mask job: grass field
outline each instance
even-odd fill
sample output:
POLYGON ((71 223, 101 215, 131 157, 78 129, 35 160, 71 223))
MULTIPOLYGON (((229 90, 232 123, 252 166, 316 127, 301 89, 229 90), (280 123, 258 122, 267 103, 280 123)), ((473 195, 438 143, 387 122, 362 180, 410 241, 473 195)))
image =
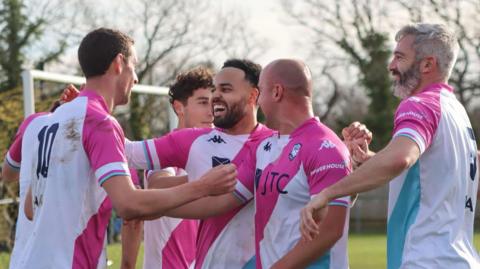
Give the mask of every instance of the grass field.
MULTIPOLYGON (((386 239, 384 234, 352 234, 349 238, 350 269, 382 269, 386 268, 386 239)), ((112 263, 110 268, 119 268, 120 259, 121 257, 120 244, 108 245, 108 256, 112 263)), ((0 253, 0 268, 8 268, 9 253, 0 253)), ((141 249, 137 264, 137 268, 142 268, 143 253, 143 249, 141 249)), ((475 233, 475 244, 478 250, 480 248, 480 233, 475 233)))

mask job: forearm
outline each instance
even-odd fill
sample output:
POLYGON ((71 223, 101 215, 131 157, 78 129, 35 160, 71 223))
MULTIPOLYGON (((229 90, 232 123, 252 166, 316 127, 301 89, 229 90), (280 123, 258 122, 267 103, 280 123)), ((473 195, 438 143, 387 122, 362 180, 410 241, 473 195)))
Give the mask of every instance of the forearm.
POLYGON ((389 180, 398 175, 405 169, 403 168, 397 168, 391 165, 388 158, 383 158, 383 154, 379 153, 366 162, 351 174, 330 187, 326 188, 323 192, 327 195, 329 201, 338 198, 346 196, 353 195, 363 192, 375 189, 389 182, 389 180))
POLYGON ((179 186, 167 189, 135 190, 131 199, 134 203, 125 214, 124 218, 128 220, 140 218, 141 219, 154 219, 163 216, 165 212, 172 209, 183 205, 194 200, 201 198, 207 195, 207 191, 200 182, 193 182, 188 184, 184 184, 179 186))
POLYGON ((8 166, 7 161, 4 161, 2 168, 2 177, 1 177, 3 181, 8 183, 11 182, 17 181, 19 178, 19 170, 17 170, 13 168, 9 165, 8 166))
POLYGON ((384 149, 376 154, 351 174, 325 190, 321 192, 330 200, 341 197, 367 191, 377 188, 385 184, 400 174, 405 170, 409 168, 417 161, 420 156, 420 150, 416 143, 409 138, 403 137, 397 137, 384 149))
POLYGON ((219 196, 211 196, 202 198, 191 202, 179 207, 173 209, 166 212, 165 215, 172 217, 190 219, 203 219, 222 214, 227 212, 241 205, 241 203, 234 195, 229 193, 219 196))
POLYGON ((33 210, 32 194, 32 190, 30 186, 25 197, 24 208, 24 213, 27 219, 31 221, 33 220, 34 213, 33 210))
POLYGON ((188 180, 187 176, 183 176, 179 177, 175 176, 160 176, 156 177, 152 176, 153 177, 148 179, 148 188, 151 189, 162 189, 169 188, 181 185, 188 182, 188 180))
POLYGON ((143 221, 124 221, 122 225, 121 235, 122 241, 121 240, 122 246, 122 254, 121 269, 126 269, 135 268, 139 249, 141 241, 142 233, 143 221))
POLYGON ((319 235, 310 241, 299 240, 295 246, 285 255, 279 260, 275 264, 272 268, 278 269, 281 268, 305 268, 323 256, 328 250, 332 248, 337 241, 342 237, 347 214, 348 208, 341 206, 332 206, 329 211, 325 219, 321 224, 319 230, 319 235))

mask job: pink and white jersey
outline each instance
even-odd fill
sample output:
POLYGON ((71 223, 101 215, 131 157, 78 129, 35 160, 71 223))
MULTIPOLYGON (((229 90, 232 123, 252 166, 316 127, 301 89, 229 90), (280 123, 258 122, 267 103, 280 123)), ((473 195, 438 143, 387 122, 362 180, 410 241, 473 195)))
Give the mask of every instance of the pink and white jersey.
MULTIPOLYGON (((254 152, 256 163, 243 166, 239 172, 239 178, 255 178, 248 186, 251 192, 255 186, 255 202, 256 206, 255 221, 256 245, 256 268, 269 268, 292 249, 302 237, 299 230, 301 209, 309 202, 312 196, 338 181, 349 173, 351 169, 349 155, 347 148, 334 132, 324 125, 316 118, 312 118, 293 131, 289 136, 282 136, 274 135, 262 141, 254 152)), ((348 268, 347 240, 348 234, 348 214, 345 223, 341 223, 344 233, 341 239, 326 253, 318 260, 307 268, 326 268, 339 269, 348 268)), ((331 202, 330 206, 341 206, 349 208, 350 197, 345 197, 331 202)))
MULTIPOLYGON (((190 179, 198 179, 206 172, 213 167, 222 164, 233 163, 239 166, 244 160, 249 151, 249 146, 260 141, 265 137, 270 135, 272 131, 260 124, 251 134, 243 135, 229 135, 218 129, 183 129, 169 134, 160 138, 126 144, 127 155, 131 166, 141 169, 160 169, 164 167, 177 167, 184 168, 188 174, 190 179)), ((254 204, 250 202, 225 214, 200 221, 197 239, 197 253, 195 261, 195 268, 221 269, 226 268, 242 268, 253 261, 254 253, 254 204)), ((235 196, 243 202, 247 196, 252 196, 251 192, 245 187, 243 182, 238 181, 235 196)))
POLYGON ((35 210, 31 237, 29 236, 17 268, 95 268, 99 265, 104 245, 107 225, 111 214, 111 204, 101 186, 105 181, 115 175, 130 175, 124 153, 124 134, 118 122, 109 114, 107 106, 102 97, 92 91, 83 90, 75 100, 59 107, 54 113, 34 118, 25 131, 22 146, 21 178, 30 178, 32 182, 32 197, 35 210))
POLYGON ((433 84, 428 86, 419 93, 402 101, 396 110, 393 137, 405 136, 413 140, 419 147, 421 154, 417 162, 409 169, 390 182, 387 236, 388 269, 407 268, 480 268, 480 260, 473 244, 473 226, 478 184, 477 161, 476 156, 477 148, 473 131, 465 109, 457 100, 451 87, 445 84, 433 84))
MULTIPOLYGON (((193 266, 196 253, 196 242, 198 227, 198 220, 172 218, 170 217, 162 217, 158 219, 144 222, 144 256, 143 269, 158 268, 162 268, 167 269, 171 268, 178 269, 187 269, 193 266)), ((186 175, 186 172, 182 169, 171 167, 164 169, 173 175, 179 176, 186 175)), ((146 184, 148 187, 148 179, 146 184)))
MULTIPOLYGON (((16 268, 18 260, 21 255, 27 239, 30 235, 31 231, 32 222, 28 220, 23 212, 25 197, 32 178, 19 178, 19 213, 17 217, 14 246, 10 259, 10 268, 16 268)), ((39 116, 49 114, 45 112, 39 112, 41 113, 36 113, 29 116, 24 120, 20 126, 18 131, 15 136, 14 140, 9 149, 5 157, 5 161, 9 166, 15 170, 20 171, 22 142, 25 130, 31 121, 39 116)))

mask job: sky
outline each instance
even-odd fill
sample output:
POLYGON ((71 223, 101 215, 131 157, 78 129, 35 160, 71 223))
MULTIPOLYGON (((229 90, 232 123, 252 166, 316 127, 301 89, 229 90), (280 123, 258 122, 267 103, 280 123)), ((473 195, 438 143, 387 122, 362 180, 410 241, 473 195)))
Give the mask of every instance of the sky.
POLYGON ((269 45, 265 52, 257 60, 260 64, 264 65, 273 60, 280 58, 297 58, 304 59, 307 55, 300 50, 296 49, 295 38, 300 34, 305 31, 299 27, 289 24, 289 20, 286 15, 279 0, 244 0, 240 1, 230 0, 224 0, 220 2, 227 7, 245 12, 246 16, 250 18, 251 29, 254 29, 260 36, 268 41, 269 45))

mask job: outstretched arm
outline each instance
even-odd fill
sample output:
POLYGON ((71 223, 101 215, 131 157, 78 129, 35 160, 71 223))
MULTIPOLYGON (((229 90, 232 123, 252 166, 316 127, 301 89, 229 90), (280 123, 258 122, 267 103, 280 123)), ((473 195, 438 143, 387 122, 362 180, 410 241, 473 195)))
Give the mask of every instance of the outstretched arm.
POLYGON ((125 220, 138 219, 154 219, 162 216, 169 210, 200 198, 211 195, 219 195, 234 191, 236 180, 236 167, 232 164, 214 167, 210 170, 198 180, 172 188, 165 189, 136 190, 128 176, 113 176, 102 184, 111 200, 113 205, 117 210, 120 216, 125 220))
POLYGON ((194 219, 203 219, 225 213, 242 205, 244 203, 238 199, 233 193, 228 193, 223 195, 217 196, 210 196, 199 199, 184 205, 168 211, 164 214, 167 216, 179 218, 194 219))
POLYGON ((299 240, 292 250, 291 250, 273 265, 271 269, 305 268, 325 254, 328 250, 332 248, 335 243, 342 237, 348 208, 341 206, 330 206, 328 213, 324 220, 319 226, 318 232, 322 236, 317 236, 311 241, 299 240))
POLYGON ((333 185, 325 189, 314 197, 302 210, 300 227, 303 237, 310 240, 317 234, 319 228, 318 224, 326 214, 326 210, 328 202, 337 198, 374 189, 383 185, 391 180, 402 172, 410 167, 416 162, 420 155, 420 150, 417 144, 408 137, 400 136, 393 139, 387 147, 378 153, 352 173, 333 185))

